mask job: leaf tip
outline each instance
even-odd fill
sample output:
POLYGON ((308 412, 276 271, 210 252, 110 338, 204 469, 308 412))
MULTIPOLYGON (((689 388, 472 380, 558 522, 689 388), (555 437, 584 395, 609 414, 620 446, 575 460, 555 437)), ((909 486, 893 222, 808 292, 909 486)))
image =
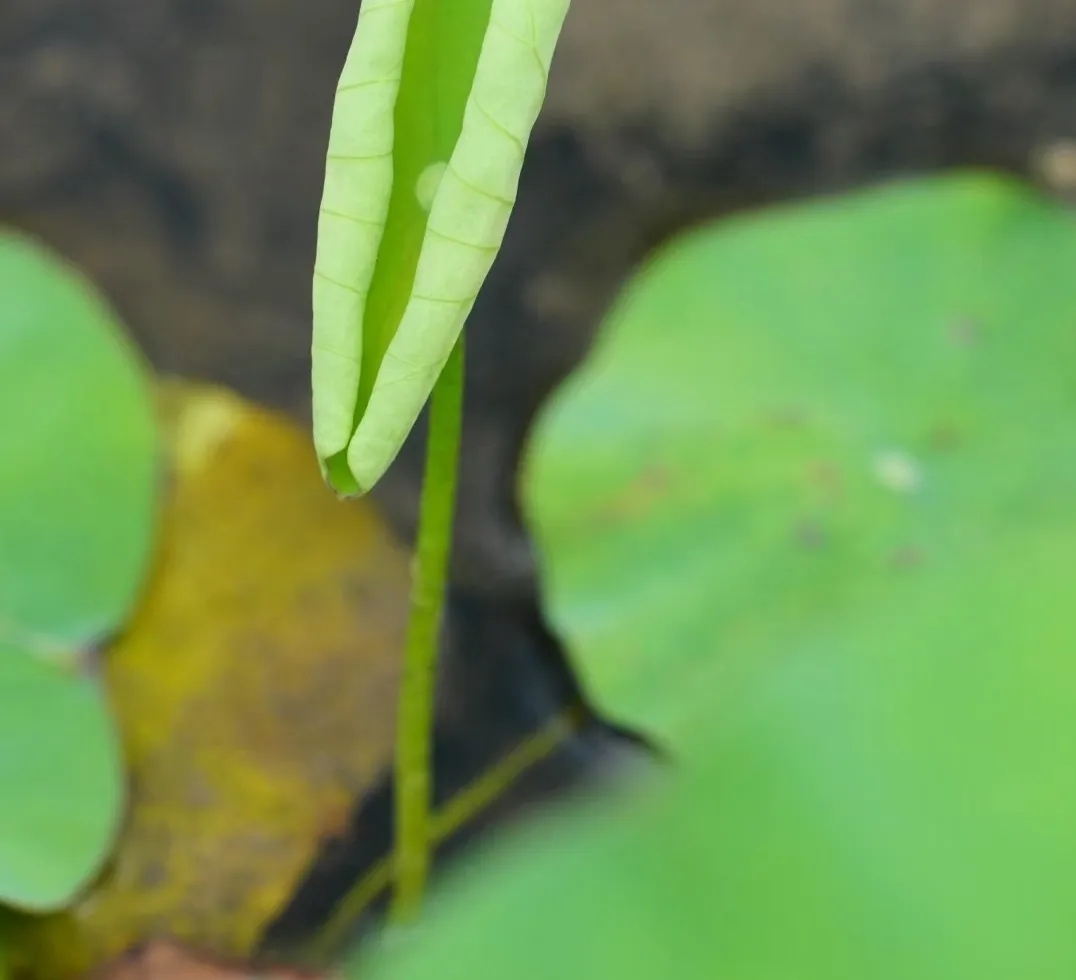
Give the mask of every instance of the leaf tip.
POLYGON ((327 457, 319 457, 319 464, 324 478, 332 490, 341 498, 350 498, 362 495, 364 491, 360 487, 348 464, 346 451, 341 451, 327 457))

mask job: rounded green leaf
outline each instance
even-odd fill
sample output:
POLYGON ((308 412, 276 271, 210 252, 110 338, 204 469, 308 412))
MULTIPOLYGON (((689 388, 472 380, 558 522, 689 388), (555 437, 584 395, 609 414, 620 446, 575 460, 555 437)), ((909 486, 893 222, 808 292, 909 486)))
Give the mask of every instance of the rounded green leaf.
POLYGON ((981 175, 888 186, 848 197, 770 211, 701 230, 666 249, 638 276, 610 316, 595 354, 554 401, 539 427, 529 463, 528 504, 544 559, 550 607, 601 707, 675 745, 689 738, 699 711, 723 711, 739 675, 786 651, 791 641, 841 622, 868 599, 952 562, 1003 530, 1072 520, 1076 503, 1076 219, 1014 183, 981 175))
POLYGON ((48 648, 83 645, 97 640, 120 625, 141 586, 150 553, 156 483, 154 420, 147 383, 132 347, 118 330, 112 313, 76 274, 23 237, 0 232, 0 467, 0 638, 48 648))
POLYGON ((499 249, 515 197, 526 145, 544 96, 549 65, 569 0, 365 0, 337 92, 327 158, 313 285, 313 398, 315 446, 330 483, 341 493, 366 492, 394 459, 429 395, 499 249))
POLYGON ((0 814, 0 899, 34 910, 47 910, 61 905, 90 880, 100 865, 103 848, 116 832, 121 806, 122 777, 114 734, 97 685, 10 643, 0 643, 0 814))
POLYGON ((1070 921, 1076 902, 1076 782, 1071 761, 1076 753, 1076 526, 1045 531, 1022 529, 970 552, 950 567, 937 566, 877 594, 836 626, 788 645, 781 659, 755 663, 720 713, 700 713, 675 774, 643 786, 634 798, 595 805, 503 843, 445 893, 422 930, 354 976, 416 980, 586 980, 590 978, 716 980, 871 978, 875 980, 1004 980, 1016 976, 1066 980, 1076 968, 1076 937, 1070 921))
POLYGON ((142 584, 150 554, 156 485, 154 416, 148 386, 138 360, 105 305, 79 277, 37 245, 10 232, 0 238, 0 436, 0 716, 0 901, 38 910, 60 906, 94 874, 106 852, 119 818, 122 788, 118 750, 103 697, 88 677, 91 648, 121 626, 142 584))

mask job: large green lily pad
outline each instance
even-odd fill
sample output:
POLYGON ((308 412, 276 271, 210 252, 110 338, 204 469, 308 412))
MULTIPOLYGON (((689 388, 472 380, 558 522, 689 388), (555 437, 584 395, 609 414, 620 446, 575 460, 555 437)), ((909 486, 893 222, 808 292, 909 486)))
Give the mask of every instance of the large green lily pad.
POLYGON ((1063 980, 1076 970, 1076 603, 1076 282, 1076 223, 1067 215, 1004 180, 967 177, 902 186, 772 213, 701 232, 666 251, 636 282, 611 318, 601 348, 545 417, 532 459, 530 506, 539 528, 556 615, 602 704, 675 746, 676 764, 623 799, 599 801, 503 842, 448 887, 417 934, 360 964, 355 976, 417 980, 574 980, 578 978, 997 980, 1018 976, 1063 980))
POLYGON ((0 235, 0 553, 0 832, 0 900, 39 910, 62 903, 95 872, 117 822, 122 793, 117 749, 103 700, 90 676, 91 648, 119 628, 135 600, 149 562, 155 499, 155 430, 149 391, 141 366, 104 302, 73 272, 35 243, 8 232, 0 235))
POLYGON ((1024 531, 970 552, 964 562, 924 572, 929 588, 907 578, 844 618, 840 625, 788 646, 783 657, 758 666, 722 715, 705 717, 683 746, 684 761, 669 781, 651 784, 637 798, 602 804, 501 844, 440 899, 424 928, 402 948, 360 965, 354 976, 416 980, 586 980, 590 978, 712 980, 868 978, 875 980, 1003 980, 1015 976, 1065 980, 1076 966, 1076 937, 1070 923, 1076 900, 1076 783, 1071 762, 1076 755, 1076 609, 1076 528, 1061 533, 1024 531))
POLYGON ((601 706, 675 745, 689 735, 700 711, 719 711, 738 674, 787 649, 791 641, 841 621, 869 597, 952 561, 1001 530, 1042 525, 1076 513, 1076 223, 1070 214, 1006 179, 974 175, 892 186, 830 201, 772 211, 702 230, 664 250, 630 287, 610 316, 597 351, 546 411, 530 456, 527 502, 543 555, 550 606, 601 706))

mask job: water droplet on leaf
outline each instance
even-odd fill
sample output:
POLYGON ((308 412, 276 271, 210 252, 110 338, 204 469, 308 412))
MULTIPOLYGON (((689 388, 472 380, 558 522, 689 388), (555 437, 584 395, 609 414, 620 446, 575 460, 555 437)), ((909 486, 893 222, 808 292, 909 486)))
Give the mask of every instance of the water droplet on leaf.
POLYGON ((904 452, 893 450, 876 453, 873 465, 874 474, 880 483, 886 488, 895 492, 905 494, 914 492, 921 486, 922 480, 921 468, 917 461, 904 452))
POLYGON ((438 161, 427 166, 422 172, 416 182, 415 193, 418 201, 423 210, 429 211, 444 173, 447 167, 446 162, 438 161))

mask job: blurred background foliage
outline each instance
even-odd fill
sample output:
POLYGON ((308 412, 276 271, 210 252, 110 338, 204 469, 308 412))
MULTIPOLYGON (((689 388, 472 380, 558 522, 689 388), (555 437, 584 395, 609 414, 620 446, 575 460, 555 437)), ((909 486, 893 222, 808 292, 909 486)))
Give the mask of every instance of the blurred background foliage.
POLYGON ((903 184, 730 221, 689 235, 658 254, 623 294, 589 360, 544 411, 527 468, 529 509, 545 561, 550 609, 577 653, 580 670, 604 709, 675 746, 691 735, 716 694, 724 703, 741 669, 754 669, 818 628, 833 629, 873 596, 952 564, 1004 531, 1066 524, 1076 518, 1076 301, 1068 271, 1076 266, 1076 224, 1070 214, 1016 183, 982 174, 903 184))
POLYGON ((0 439, 5 465, 0 523, 3 644, 0 761, 0 899, 35 912, 75 904, 49 917, 8 917, 9 958, 40 975, 76 975, 160 931, 234 956, 250 953, 266 923, 289 896, 325 836, 340 827, 391 756, 396 658, 406 602, 406 555, 368 504, 343 509, 323 487, 303 429, 224 391, 175 381, 153 382, 95 291, 35 242, 9 235, 0 250, 0 291, 4 295, 0 395, 6 420, 0 439), (126 785, 132 790, 119 844, 111 849, 126 785))
POLYGON ((148 389, 135 355, 104 304, 79 277, 21 235, 0 236, 0 431, 0 684, 0 901, 32 909, 50 909, 66 902, 97 870, 120 819, 123 792, 117 746, 105 704, 90 674, 97 644, 122 625, 140 590, 149 558, 155 507, 155 439, 148 389))
MULTIPOLYGON (((411 951, 361 950, 358 971, 372 975, 684 975, 1071 976, 1072 747, 1072 501, 1073 224, 1061 199, 1076 189, 1076 7, 1068 0, 830 3, 826 0, 575 0, 505 248, 471 318, 464 470, 438 734, 447 785, 463 785, 579 698, 569 664, 600 711, 651 736, 671 756, 668 771, 503 840, 445 889, 411 951), (879 179, 971 165, 1016 175, 910 181, 857 193, 879 179), (598 346, 530 427, 537 408, 584 355, 600 323, 598 346), (764 204, 821 192, 826 200, 733 216, 764 204), (571 659, 544 627, 545 605, 571 659)), ((170 937, 237 964, 260 958, 280 916, 310 933, 382 851, 393 686, 423 437, 413 438, 374 501, 339 507, 321 486, 307 432, 310 268, 331 95, 354 20, 355 1, 221 0, 19 0, 0 6, 0 218, 57 251, 8 235, 0 249, 0 782, 0 960, 20 975, 65 979, 150 937, 170 937)), ((507 809, 619 769, 622 741, 569 737, 565 765, 507 809)), ((144 976, 195 973, 189 961, 146 961, 144 976)))
POLYGON ((1015 183, 970 176, 908 185, 769 213, 696 233, 662 252, 624 295, 590 361, 546 410, 533 449, 528 496, 549 574, 551 606, 600 705, 673 750, 673 770, 621 799, 565 815, 501 845, 445 894, 425 933, 360 976, 432 977, 1006 977, 1024 971, 1061 980, 1076 964, 1070 914, 1075 905, 1076 613, 1076 295, 1069 270, 1076 259, 1076 220, 1015 183))

